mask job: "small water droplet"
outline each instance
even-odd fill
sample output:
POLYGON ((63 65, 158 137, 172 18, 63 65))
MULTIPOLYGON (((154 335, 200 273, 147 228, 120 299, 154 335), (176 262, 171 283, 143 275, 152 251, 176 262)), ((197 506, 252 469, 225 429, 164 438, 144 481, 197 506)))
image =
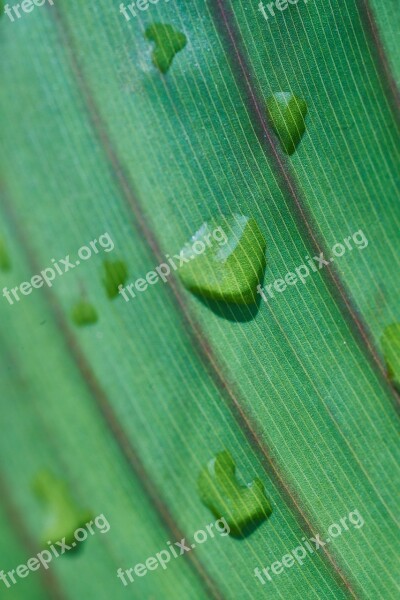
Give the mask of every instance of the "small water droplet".
POLYGON ((203 297, 234 304, 252 304, 257 302, 256 288, 263 278, 266 264, 265 253, 266 243, 264 237, 255 220, 243 215, 234 214, 205 222, 193 237, 182 249, 182 254, 191 262, 185 263, 178 272, 182 282, 190 291, 203 297))
POLYGON ((5 242, 4 240, 0 238, 0 270, 6 272, 11 270, 11 263, 10 259, 5 242))
POLYGON ((124 285, 128 276, 128 270, 125 262, 120 260, 114 261, 104 260, 103 265, 103 269, 104 273, 103 282, 107 295, 111 299, 116 297, 119 295, 118 286, 120 285, 124 285))
POLYGON ((187 40, 184 34, 174 29, 171 25, 158 23, 154 23, 145 30, 145 37, 156 44, 152 54, 152 59, 154 66, 164 74, 168 71, 176 54, 186 46, 187 40))
POLYGON ((72 311, 72 319, 74 323, 78 326, 83 326, 95 323, 98 321, 98 315, 96 310, 93 305, 86 301, 79 301, 74 307, 72 311))
POLYGON ((224 518, 228 524, 231 535, 241 537, 248 534, 263 521, 269 518, 272 512, 272 507, 265 494, 265 490, 261 480, 257 478, 253 482, 246 485, 239 485, 235 473, 236 468, 231 454, 226 450, 216 455, 201 472, 198 483, 199 493, 202 502, 209 508, 216 518, 224 518))
POLYGON ((47 470, 43 470, 38 473, 34 479, 32 487, 34 492, 38 499, 42 502, 46 509, 49 525, 41 537, 43 545, 47 546, 49 542, 63 541, 64 537, 67 545, 71 545, 75 539, 74 534, 75 530, 86 525, 92 518, 92 512, 80 509, 72 497, 70 491, 66 482, 57 478, 47 470))
POLYGON ((304 99, 299 98, 290 92, 279 92, 268 98, 266 102, 267 108, 267 113, 273 129, 278 137, 282 148, 285 153, 289 155, 293 154, 301 140, 306 128, 305 123, 305 118, 307 114, 307 105, 304 99))
POLYGON ((395 323, 386 327, 381 338, 382 347, 389 378, 392 382, 395 388, 400 392, 400 323, 395 323))

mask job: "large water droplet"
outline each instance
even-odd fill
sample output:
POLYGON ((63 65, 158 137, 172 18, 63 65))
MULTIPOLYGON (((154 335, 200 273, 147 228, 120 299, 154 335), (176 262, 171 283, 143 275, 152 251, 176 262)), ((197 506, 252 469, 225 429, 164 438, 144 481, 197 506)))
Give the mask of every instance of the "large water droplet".
POLYGON ((306 128, 305 125, 305 118, 307 114, 307 105, 305 100, 298 98, 290 92, 279 92, 266 99, 267 114, 273 128, 279 139, 282 148, 285 153, 289 155, 293 154, 301 140, 306 128))
POLYGON ((384 355, 387 367, 389 377, 396 389, 400 392, 400 323, 394 323, 385 328, 381 340, 384 355))
POLYGON ((10 259, 5 242, 4 240, 0 238, 0 270, 6 272, 10 270, 11 268, 11 263, 10 259))
POLYGON ((106 290, 107 296, 111 299, 117 297, 119 294, 118 286, 125 284, 128 274, 128 270, 125 262, 121 261, 114 261, 104 260, 103 265, 104 276, 103 277, 103 283, 106 290))
POLYGON ((176 54, 186 46, 187 40, 184 34, 174 29, 171 25, 158 23, 154 23, 145 30, 145 37, 156 44, 152 54, 152 59, 154 66, 163 73, 167 72, 176 54))
POLYGON ((243 536, 247 534, 263 521, 269 518, 272 512, 272 507, 265 495, 264 486, 259 478, 246 485, 239 485, 235 475, 235 465, 231 454, 227 451, 223 451, 215 456, 208 464, 201 473, 198 482, 199 494, 203 503, 209 508, 216 518, 225 518, 230 528, 230 533, 235 536, 243 536))
POLYGON ((205 222, 197 232, 181 251, 183 256, 189 261, 180 268, 179 275, 185 287, 194 293, 206 298, 237 304, 251 304, 257 302, 256 287, 263 278, 266 263, 265 254, 266 243, 264 237, 255 220, 246 216, 235 214, 205 222))
POLYGON ((37 474, 33 482, 33 491, 46 508, 48 527, 43 533, 42 538, 42 543, 47 547, 47 541, 54 542, 64 540, 69 545, 75 544, 75 548, 77 545, 74 535, 75 530, 86 525, 92 518, 92 512, 80 509, 70 493, 67 484, 63 481, 58 479, 50 472, 43 470, 37 474))
POLYGON ((83 326, 95 323, 98 321, 98 317, 96 309, 93 305, 86 301, 79 301, 74 307, 72 311, 72 319, 74 323, 78 326, 83 326))

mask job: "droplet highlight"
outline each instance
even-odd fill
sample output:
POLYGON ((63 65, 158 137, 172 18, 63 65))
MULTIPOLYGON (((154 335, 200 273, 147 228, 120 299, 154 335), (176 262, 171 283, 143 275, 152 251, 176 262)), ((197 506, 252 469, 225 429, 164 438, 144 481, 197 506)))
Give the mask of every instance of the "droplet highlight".
POLYGON ((154 23, 146 29, 145 34, 146 39, 155 43, 155 47, 152 54, 152 61, 154 65, 161 73, 165 74, 169 69, 176 54, 186 46, 187 42, 186 36, 182 33, 174 29, 171 25, 158 23, 154 23))
POLYGON ((71 314, 72 320, 77 326, 84 326, 96 323, 98 320, 98 315, 96 310, 93 305, 86 301, 79 301, 74 307, 71 314))
POLYGON ((36 496, 45 507, 47 514, 47 525, 41 537, 42 544, 47 546, 48 541, 54 542, 63 540, 65 537, 65 542, 70 546, 75 540, 74 533, 78 528, 83 527, 93 519, 91 511, 80 508, 73 498, 66 482, 57 478, 47 470, 43 470, 38 473, 33 482, 33 490, 36 496))
POLYGON ((125 262, 121 261, 113 261, 105 260, 103 263, 103 282, 108 298, 113 299, 119 295, 118 286, 120 285, 124 285, 127 279, 128 275, 128 270, 125 262))
POLYGON ((308 111, 306 101, 296 96, 290 92, 278 92, 267 99, 267 114, 273 129, 277 136, 284 152, 289 155, 294 153, 306 130, 305 119, 308 111))
POLYGON ((188 243, 182 248, 181 253, 188 261, 179 269, 179 276, 184 286, 193 293, 203 297, 228 303, 247 305, 257 302, 256 288, 263 278, 266 264, 265 253, 266 241, 256 221, 252 218, 242 215, 234 214, 229 216, 224 216, 204 223, 188 243))
POLYGON ((226 450, 216 455, 201 472, 198 483, 199 493, 201 500, 211 511, 216 518, 224 518, 229 526, 231 535, 243 537, 249 533, 272 514, 272 507, 265 494, 265 490, 261 480, 257 478, 247 485, 242 485, 237 481, 235 473, 235 464, 230 453, 226 450))
POLYGON ((395 323, 386 327, 381 338, 382 348, 386 364, 389 379, 390 379, 394 387, 400 392, 400 323, 395 323))

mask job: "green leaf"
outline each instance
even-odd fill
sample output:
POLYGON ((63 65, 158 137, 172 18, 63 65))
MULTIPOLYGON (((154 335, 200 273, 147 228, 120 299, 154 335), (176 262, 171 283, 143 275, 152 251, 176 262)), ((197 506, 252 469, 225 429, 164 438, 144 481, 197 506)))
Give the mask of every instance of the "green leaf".
MULTIPOLYGON (((398 177, 399 145, 394 83, 400 62, 394 43, 399 24, 396 0, 370 6, 364 1, 287 4, 266 22, 257 7, 237 0, 197 3, 158 1, 127 21, 114 4, 101 0, 96 3, 57 3, 25 13, 13 22, 4 14, 0 24, 3 54, 0 97, 2 165, 1 220, 12 270, 0 273, 6 292, 0 305, 2 428, 0 465, 9 501, 2 500, 14 562, 2 561, 11 570, 40 551, 44 515, 29 485, 43 467, 67 483, 76 503, 108 518, 111 530, 91 536, 73 561, 54 559, 45 582, 49 597, 166 598, 398 598, 399 401, 387 371, 381 340, 387 327, 399 321, 399 228, 398 177), (144 277, 190 241, 205 222, 223 226, 234 215, 244 215, 255 224, 266 263, 261 270, 252 242, 240 254, 246 277, 229 268, 230 295, 223 312, 212 311, 201 297, 217 295, 203 274, 219 272, 206 255, 193 259, 191 277, 201 279, 200 298, 189 290, 182 270, 128 300, 111 302, 104 290, 102 250, 40 288, 17 287, 67 255, 76 260, 78 250, 108 232, 127 268, 127 286, 144 277), (241 482, 259 480, 274 512, 241 540, 207 530, 215 516, 199 494, 198 481, 205 464, 223 448, 233 457, 241 482), (268 99, 279 91, 290 92, 307 103, 306 132, 292 154, 284 153, 267 113, 268 99), (125 588, 116 569, 131 569, 183 539, 196 547, 141 577, 135 574, 125 588), (95 327, 76 327, 70 314, 78 299, 88 297, 99 318, 95 327), (246 305, 237 305, 238 289, 258 283, 264 271, 263 296, 250 316, 246 305), (328 543, 310 553, 305 545, 318 535, 328 543), (195 532, 207 532, 207 540, 196 544, 195 532), (163 40, 153 25, 163 23, 163 40)), ((10 589, 24 599, 46 596, 38 575, 33 572, 10 589)), ((299 127, 304 110, 289 127, 299 127)))

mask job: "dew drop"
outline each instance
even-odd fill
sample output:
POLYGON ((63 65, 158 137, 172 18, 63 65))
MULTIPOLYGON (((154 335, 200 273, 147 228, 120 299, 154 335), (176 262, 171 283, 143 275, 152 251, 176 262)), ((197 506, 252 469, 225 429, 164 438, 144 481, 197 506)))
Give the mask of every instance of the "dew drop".
POLYGON ((111 261, 105 260, 103 263, 103 272, 104 270, 103 282, 108 298, 113 299, 119 295, 118 286, 125 284, 128 274, 128 270, 125 262, 121 261, 111 261))
POLYGON ((186 288, 199 296, 229 303, 245 305, 252 304, 257 302, 256 288, 263 278, 266 264, 265 253, 266 243, 264 237, 255 220, 243 215, 234 214, 209 221, 204 223, 188 243, 182 249, 182 256, 186 257, 188 261, 179 270, 180 279, 186 288))
POLYGON ((272 507, 266 496, 264 487, 260 479, 254 479, 252 483, 241 485, 237 481, 235 473, 235 464, 230 453, 226 450, 216 455, 201 472, 198 482, 199 495, 203 503, 209 508, 216 518, 224 518, 228 524, 231 535, 243 537, 251 532, 263 521, 269 518, 272 513, 272 507))
POLYGON ((74 307, 72 311, 72 319, 74 323, 78 326, 83 326, 95 323, 98 321, 98 317, 97 312, 93 305, 86 301, 79 301, 74 307))
POLYGON ((297 97, 290 92, 279 92, 266 99, 267 113, 273 129, 278 137, 282 148, 285 153, 289 155, 293 154, 301 140, 306 128, 305 124, 305 120, 307 113, 307 105, 305 100, 297 97))
POLYGON ((392 382, 395 388, 400 392, 400 323, 394 323, 385 328, 381 340, 383 352, 387 368, 389 378, 392 382))
POLYGON ((152 54, 152 60, 155 67, 164 74, 168 71, 176 54, 186 46, 187 40, 184 34, 174 29, 171 25, 158 23, 154 23, 145 30, 145 38, 155 43, 155 47, 152 54))
POLYGON ((10 271, 11 269, 11 263, 10 259, 5 242, 4 240, 0 238, 0 270, 4 272, 10 271))
POLYGON ((47 513, 47 518, 48 526, 43 532, 41 539, 43 546, 47 546, 49 541, 53 543, 65 539, 66 544, 71 545, 75 541, 74 532, 80 527, 85 528, 85 525, 93 518, 91 511, 84 509, 83 511, 74 500, 65 481, 56 478, 53 474, 46 470, 38 472, 35 478, 32 485, 34 493, 44 506, 47 513))

